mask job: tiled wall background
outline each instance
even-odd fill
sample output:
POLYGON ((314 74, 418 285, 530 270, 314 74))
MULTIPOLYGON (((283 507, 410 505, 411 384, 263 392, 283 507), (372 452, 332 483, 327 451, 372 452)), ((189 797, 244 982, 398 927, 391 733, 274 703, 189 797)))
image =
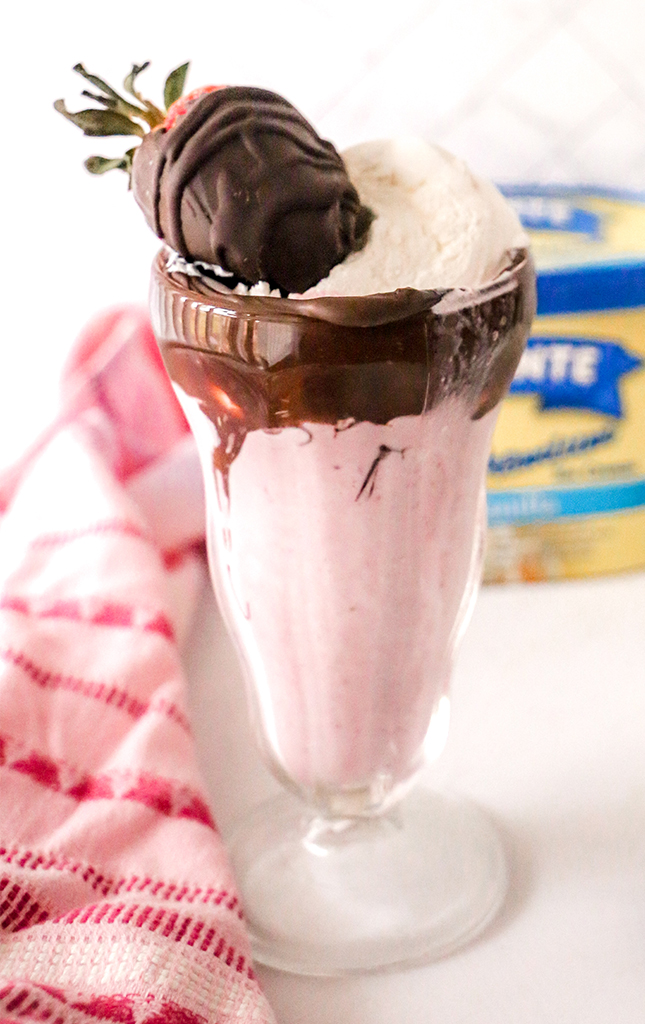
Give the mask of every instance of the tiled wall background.
POLYGON ((150 264, 157 246, 118 173, 96 180, 80 166, 89 153, 123 153, 123 140, 88 140, 52 110, 52 100, 63 95, 78 110, 82 81, 69 70, 78 61, 118 85, 133 61, 153 61, 140 82, 150 96, 158 98, 166 71, 189 58, 192 62, 189 85, 222 82, 264 85, 286 95, 340 148, 366 139, 408 132, 434 139, 466 159, 475 170, 501 182, 534 180, 595 183, 645 191, 645 0, 190 0, 111 0, 108 6, 83 0, 34 0, 7 5, 0 34, 0 58, 7 96, 2 123, 3 158, 0 162, 0 288, 3 298, 3 372, 0 376, 0 466, 13 459, 57 412, 57 381, 63 359, 84 323, 97 309, 127 300, 145 304, 150 264))
MULTIPOLYGON (((421 133, 465 157, 482 172, 499 181, 523 180, 603 183, 645 191, 645 2, 638 0, 457 0, 429 4, 411 0, 396 0, 396 17, 381 18, 361 37, 362 16, 357 13, 352 27, 360 40, 355 64, 334 93, 321 102, 317 122, 334 138, 344 141, 406 131, 421 133)), ((345 0, 320 0, 319 10, 331 10, 334 21, 347 21, 345 0)))

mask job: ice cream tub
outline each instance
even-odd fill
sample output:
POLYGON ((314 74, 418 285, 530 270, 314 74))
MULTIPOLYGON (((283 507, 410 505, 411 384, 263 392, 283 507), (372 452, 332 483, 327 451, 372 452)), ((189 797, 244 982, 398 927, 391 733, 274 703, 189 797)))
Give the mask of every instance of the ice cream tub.
POLYGON ((535 581, 611 573, 645 566, 645 197, 599 189, 521 186, 504 189, 529 233, 538 272, 538 305, 533 330, 497 422, 488 469, 488 541, 484 582, 535 581))

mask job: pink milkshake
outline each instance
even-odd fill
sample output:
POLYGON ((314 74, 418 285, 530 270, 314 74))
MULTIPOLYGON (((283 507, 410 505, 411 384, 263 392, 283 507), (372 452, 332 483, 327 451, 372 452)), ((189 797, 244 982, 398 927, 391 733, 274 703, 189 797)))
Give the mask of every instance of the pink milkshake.
MULTIPOLYGON (((494 412, 475 422, 457 398, 448 400, 426 415, 398 417, 382 426, 367 422, 345 429, 314 423, 273 432, 258 430, 248 435, 228 474, 228 498, 215 479, 209 496, 211 541, 222 599, 255 679, 254 692, 266 750, 277 770, 317 798, 338 789, 364 792, 371 805, 421 765, 425 735, 448 685, 455 641, 479 571, 484 511, 482 469, 489 448, 494 412)), ((192 424, 202 413, 183 402, 192 424)))

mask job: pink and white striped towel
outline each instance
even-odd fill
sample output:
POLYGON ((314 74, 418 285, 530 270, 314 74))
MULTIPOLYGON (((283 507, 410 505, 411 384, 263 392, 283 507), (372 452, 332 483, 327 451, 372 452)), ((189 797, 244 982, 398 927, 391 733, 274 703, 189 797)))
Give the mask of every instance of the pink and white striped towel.
POLYGON ((204 575, 201 493, 190 434, 167 380, 144 311, 127 308, 101 315, 85 332, 64 375, 62 416, 0 486, 0 1020, 62 1024, 188 1024, 272 1021, 272 1015, 254 977, 235 885, 203 790, 187 715, 178 643, 187 627, 204 575))

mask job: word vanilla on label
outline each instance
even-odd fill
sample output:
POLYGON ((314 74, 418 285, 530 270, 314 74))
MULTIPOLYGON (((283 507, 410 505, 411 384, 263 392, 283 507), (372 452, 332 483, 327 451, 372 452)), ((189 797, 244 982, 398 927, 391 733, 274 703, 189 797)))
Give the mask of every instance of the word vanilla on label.
POLYGON ((555 579, 616 572, 645 566, 645 199, 613 192, 578 188, 513 187, 504 189, 530 235, 538 272, 538 311, 532 334, 499 417, 488 469, 488 542, 484 578, 488 582, 555 579))

